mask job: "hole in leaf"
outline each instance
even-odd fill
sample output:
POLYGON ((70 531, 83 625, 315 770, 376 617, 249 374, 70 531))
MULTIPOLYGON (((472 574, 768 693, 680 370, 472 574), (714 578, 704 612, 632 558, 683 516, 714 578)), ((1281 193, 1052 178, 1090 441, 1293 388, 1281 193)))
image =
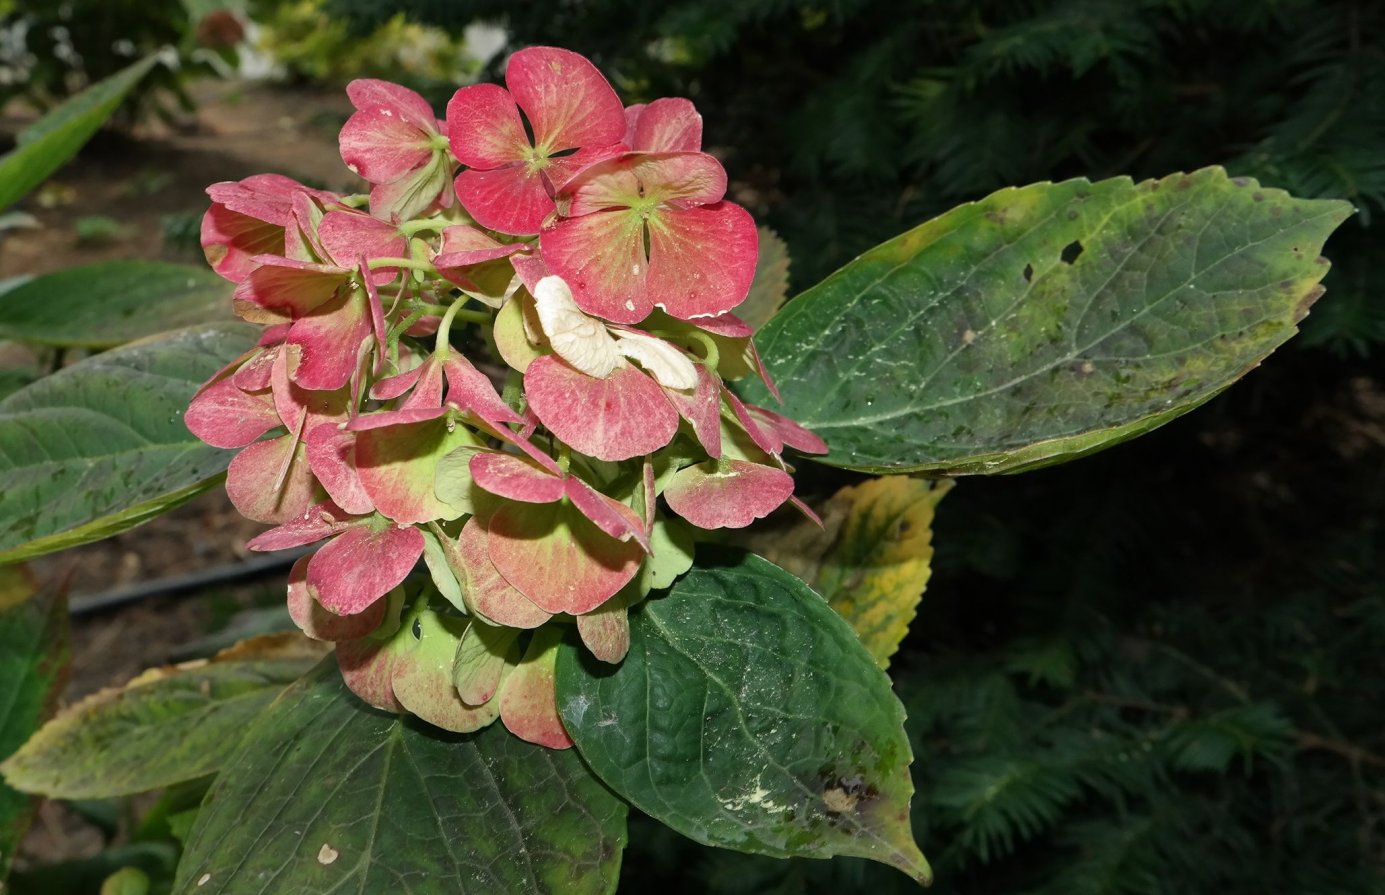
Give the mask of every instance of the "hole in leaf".
POLYGON ((421 635, 422 631, 421 626, 421 619, 415 618, 412 624, 411 631, 412 636, 417 640, 421 640, 421 635))
POLYGON ((1026 265, 1023 271, 1023 276, 1026 282, 1032 282, 1034 272, 1032 264, 1026 264, 1026 265))
POLYGON ((1060 259, 1064 264, 1072 265, 1083 252, 1084 248, 1080 241, 1075 240, 1063 248, 1060 254, 1060 259))

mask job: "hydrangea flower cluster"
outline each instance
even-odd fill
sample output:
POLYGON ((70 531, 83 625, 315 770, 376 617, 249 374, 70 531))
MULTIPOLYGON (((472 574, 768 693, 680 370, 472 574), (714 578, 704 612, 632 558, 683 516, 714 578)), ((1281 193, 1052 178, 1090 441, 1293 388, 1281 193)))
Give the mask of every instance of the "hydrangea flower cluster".
POLYGON ((368 195, 337 195, 272 174, 212 185, 201 240, 213 269, 234 283, 238 316, 265 327, 259 344, 204 384, 185 415, 189 428, 209 445, 241 449, 229 466, 226 490, 242 514, 276 526, 250 541, 251 549, 276 550, 325 542, 293 567, 287 593, 292 616, 309 637, 332 642, 346 683, 366 702, 456 731, 473 731, 499 718, 519 737, 559 749, 571 744, 556 712, 552 683, 556 648, 571 623, 596 658, 618 663, 629 647, 628 608, 690 567, 697 530, 744 527, 790 500, 798 505, 784 451, 824 452, 822 440, 779 414, 741 402, 724 381, 763 372, 747 326, 730 312, 746 297, 757 263, 757 232, 749 213, 724 198, 728 184, 721 163, 701 149, 702 119, 688 100, 672 98, 626 108, 591 62, 570 51, 539 46, 512 55, 503 87, 485 84, 459 88, 440 122, 420 95, 387 81, 357 80, 347 88, 356 110, 340 133, 342 160, 370 185, 368 195), (402 585, 421 557, 433 584, 410 600, 402 585))

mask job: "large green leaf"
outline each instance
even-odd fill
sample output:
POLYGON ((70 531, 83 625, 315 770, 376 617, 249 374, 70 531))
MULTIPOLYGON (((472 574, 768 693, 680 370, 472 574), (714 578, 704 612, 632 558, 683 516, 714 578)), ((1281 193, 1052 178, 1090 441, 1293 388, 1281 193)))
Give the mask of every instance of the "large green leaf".
POLYGON ((631 616, 631 645, 625 660, 614 670, 573 646, 564 646, 557 667, 558 703, 566 728, 597 775, 634 806, 700 843, 767 855, 817 857, 853 855, 885 862, 926 883, 931 871, 910 835, 909 816, 911 751, 903 729, 904 712, 884 674, 850 628, 805 584, 766 560, 747 554, 732 555, 707 566, 706 550, 699 550, 699 564, 664 596, 646 602, 631 616))
POLYGON ((198 386, 254 342, 254 331, 242 326, 205 326, 142 341, 79 362, 14 393, 0 403, 0 562, 10 562, 98 539, 128 529, 187 500, 213 485, 234 452, 206 446, 190 434, 181 415, 198 386))
POLYGON ((75 155, 86 142, 115 111, 132 88, 158 61, 158 57, 150 56, 95 84, 60 105, 19 135, 17 148, 0 158, 0 212, 17 202, 75 155))
POLYGON ((354 697, 343 684, 331 659, 288 690, 254 725, 230 766, 219 776, 193 828, 174 888, 177 893, 363 893, 406 892, 416 895, 478 893, 593 893, 614 891, 624 842, 626 807, 595 779, 572 751, 554 751, 519 740, 498 723, 471 735, 448 734, 416 721, 372 710, 354 697))
MULTIPOLYGON (((67 657, 67 606, 60 590, 48 589, 35 594, 26 571, 19 567, 0 567, 0 694, 0 759, 9 756, 36 730, 53 705, 60 687, 67 657)), ((4 881, 11 859, 31 816, 32 799, 0 782, 0 891, 4 891, 4 881)))
POLYGON ((230 283, 204 267, 145 260, 123 260, 78 267, 38 276, 0 295, 0 338, 12 338, 45 345, 68 347, 106 348, 184 326, 230 319, 230 283))
POLYGON ((103 690, 60 712, 0 767, 9 783, 20 790, 63 799, 104 799, 138 793, 202 777, 219 771, 235 750, 247 727, 285 688, 311 668, 322 652, 302 645, 308 641, 297 635, 259 638, 213 659, 170 668, 151 669, 122 687, 103 690))
POLYGON ((880 666, 885 669, 907 633, 931 574, 932 524, 937 504, 950 488, 950 479, 940 483, 904 476, 886 476, 842 488, 819 508, 821 523, 800 518, 791 525, 764 528, 748 534, 740 544, 800 577, 827 600, 830 607, 849 623, 880 666))
MULTIPOLYGON (((1136 184, 1126 177, 1092 183, 1082 180, 1007 189, 949 212, 873 249, 791 302, 757 337, 766 364, 783 392, 787 413, 825 437, 831 448, 827 463, 868 471, 925 471, 950 474, 1011 471, 1071 459, 1145 432, 1212 398, 1290 337, 1320 288, 1328 264, 1318 257, 1323 241, 1352 211, 1345 201, 1303 200, 1212 168, 1136 184)), ((751 398, 766 400, 762 385, 750 384, 751 398)))

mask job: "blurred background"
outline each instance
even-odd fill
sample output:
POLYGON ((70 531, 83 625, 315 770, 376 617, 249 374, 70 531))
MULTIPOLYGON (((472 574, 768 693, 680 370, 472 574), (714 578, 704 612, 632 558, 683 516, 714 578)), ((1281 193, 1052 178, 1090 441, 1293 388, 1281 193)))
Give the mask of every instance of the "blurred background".
MULTIPOLYGON (((0 152, 23 125, 85 85, 163 47, 177 62, 144 81, 109 129, 24 204, 0 218, 0 279, 111 258, 196 259, 205 185, 272 170, 320 187, 351 188, 334 141, 351 108, 340 87, 355 76, 397 79, 442 106, 459 84, 498 78, 508 52, 532 43, 564 46, 593 58, 628 103, 670 95, 691 97, 705 117, 707 146, 727 164, 734 197, 788 241, 793 290, 811 285, 864 249, 951 207, 1007 185, 1073 177, 1154 176, 1216 164, 1303 196, 1348 198, 1359 211, 1327 244, 1333 268, 1301 335, 1222 397, 1151 435, 1068 466, 1011 477, 962 480, 938 508, 933 575, 912 632, 892 665, 916 752, 914 823, 943 893, 1385 893, 1385 370, 1385 4, 1372 0, 315 0, 0 0, 0 152)), ((78 603, 70 700, 160 663, 205 652, 240 635, 283 624, 281 567, 247 583, 220 580, 165 596, 148 582, 238 563, 253 531, 215 492, 146 527, 33 564, 41 576, 71 573, 78 603), (136 598, 108 610, 89 600, 114 594, 136 598)), ((780 862, 706 850, 640 818, 633 819, 623 892, 906 892, 905 878, 858 860, 780 862)), ((46 805, 18 857, 13 892, 88 892, 123 862, 165 874, 178 846, 144 804, 46 805)), ((63 359, 0 343, 0 395, 63 359)), ((802 488, 822 496, 851 480, 846 474, 807 469, 802 488)))

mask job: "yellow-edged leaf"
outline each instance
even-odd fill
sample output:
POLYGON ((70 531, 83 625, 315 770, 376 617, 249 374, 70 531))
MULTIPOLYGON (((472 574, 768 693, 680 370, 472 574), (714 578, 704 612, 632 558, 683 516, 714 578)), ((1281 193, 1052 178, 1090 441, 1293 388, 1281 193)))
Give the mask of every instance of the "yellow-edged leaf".
POLYGON ((852 627, 880 666, 885 668, 908 630, 931 573, 932 525, 935 507, 951 486, 951 481, 936 482, 897 476, 874 479, 841 489, 822 507, 823 529, 805 521, 789 529, 769 530, 752 541, 751 548, 810 583, 852 627))

